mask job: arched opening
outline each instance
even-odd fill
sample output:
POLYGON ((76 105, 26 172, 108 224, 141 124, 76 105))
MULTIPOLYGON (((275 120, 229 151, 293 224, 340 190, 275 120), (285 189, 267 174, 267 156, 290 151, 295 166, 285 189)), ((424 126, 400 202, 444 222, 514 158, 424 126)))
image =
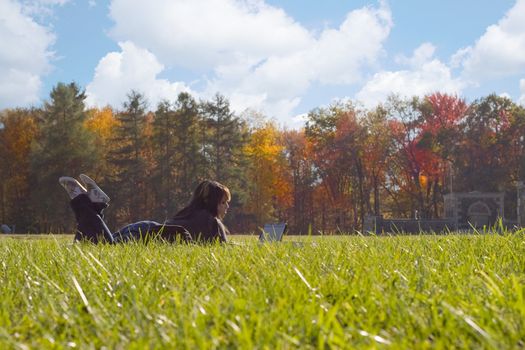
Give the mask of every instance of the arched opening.
POLYGON ((473 227, 480 228, 484 226, 488 226, 491 214, 491 212, 489 208, 486 204, 481 201, 477 201, 469 206, 467 214, 468 214, 468 221, 473 227))

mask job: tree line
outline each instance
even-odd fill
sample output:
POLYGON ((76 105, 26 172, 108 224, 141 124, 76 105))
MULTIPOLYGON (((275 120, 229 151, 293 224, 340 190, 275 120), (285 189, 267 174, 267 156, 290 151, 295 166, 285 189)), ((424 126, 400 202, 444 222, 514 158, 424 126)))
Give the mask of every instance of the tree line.
POLYGON ((95 179, 113 200, 105 216, 112 227, 142 219, 166 220, 189 200, 192 190, 201 179, 208 178, 222 182, 231 189, 233 196, 226 222, 233 232, 243 233, 254 232, 267 221, 288 221, 292 233, 353 232, 361 230, 365 215, 382 215, 386 217, 412 217, 416 211, 423 219, 443 216, 443 193, 472 191, 506 192, 506 217, 516 217, 516 182, 525 178, 525 109, 504 97, 490 95, 468 103, 458 96, 436 93, 424 97, 402 98, 393 96, 372 109, 366 109, 352 101, 337 102, 308 112, 303 129, 287 130, 255 112, 233 113, 227 99, 219 94, 208 100, 197 100, 188 93, 180 93, 175 101, 164 100, 152 109, 142 93, 131 91, 122 107, 86 108, 84 91, 75 84, 58 83, 41 107, 8 109, 0 112, 0 222, 16 225, 18 232, 73 232, 74 221, 66 195, 57 182, 59 176, 86 173, 95 179))

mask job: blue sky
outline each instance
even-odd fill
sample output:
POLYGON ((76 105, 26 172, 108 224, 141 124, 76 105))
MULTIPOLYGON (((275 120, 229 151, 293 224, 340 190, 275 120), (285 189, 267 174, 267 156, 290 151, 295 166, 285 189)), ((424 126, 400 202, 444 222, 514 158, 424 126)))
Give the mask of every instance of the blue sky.
POLYGON ((336 100, 352 99, 371 109, 393 92, 404 96, 422 95, 436 91, 457 94, 469 101, 494 93, 507 96, 518 103, 525 104, 525 0, 441 0, 353 1, 331 0, 321 1, 275 0, 109 0, 0 0, 0 109, 40 105, 57 82, 76 82, 87 90, 89 105, 121 107, 130 88, 146 94, 152 109, 163 98, 174 100, 180 91, 188 91, 198 98, 206 99, 219 92, 227 96, 236 111, 256 110, 288 127, 301 126, 301 117, 313 108, 327 105, 336 100))

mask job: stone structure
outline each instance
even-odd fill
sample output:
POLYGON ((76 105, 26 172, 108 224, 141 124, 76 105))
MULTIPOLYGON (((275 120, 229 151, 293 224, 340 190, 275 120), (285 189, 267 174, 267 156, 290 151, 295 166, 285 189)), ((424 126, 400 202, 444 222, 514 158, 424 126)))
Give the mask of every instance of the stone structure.
POLYGON ((366 216, 364 221, 363 230, 366 233, 384 234, 385 233, 417 234, 423 232, 430 232, 439 233, 453 231, 455 222, 450 219, 386 219, 381 216, 366 216))
MULTIPOLYGON (((494 225, 499 218, 504 218, 504 193, 469 192, 471 193, 451 193, 444 195, 444 204, 445 216, 441 219, 386 219, 381 216, 369 216, 365 217, 363 228, 364 232, 380 234, 385 233, 409 233, 432 232, 438 233, 459 230, 469 230, 473 228, 481 228, 494 225)), ((522 184, 518 189, 518 224, 523 227, 525 224, 525 185, 522 184)))
POLYGON ((479 192, 478 191, 466 193, 451 193, 444 195, 444 200, 445 218, 453 220, 455 229, 468 229, 472 227, 479 228, 494 225, 499 218, 504 218, 504 193, 493 193, 479 192))
POLYGON ((525 186, 524 182, 520 181, 517 185, 517 223, 519 227, 525 227, 525 186))

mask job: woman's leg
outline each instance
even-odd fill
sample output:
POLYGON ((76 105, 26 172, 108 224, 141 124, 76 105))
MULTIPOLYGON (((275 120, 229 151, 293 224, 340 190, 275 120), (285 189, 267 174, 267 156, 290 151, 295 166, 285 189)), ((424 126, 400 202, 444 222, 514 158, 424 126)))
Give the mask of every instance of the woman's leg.
POLYGON ((117 232, 113 233, 113 238, 116 243, 122 243, 130 241, 140 241, 147 242, 152 239, 159 239, 171 243, 180 243, 184 242, 188 243, 193 241, 191 235, 184 227, 176 225, 167 225, 152 221, 140 221, 125 226, 119 229, 117 232))
POLYGON ((139 241, 146 242, 150 240, 151 238, 155 238, 156 234, 156 229, 161 226, 158 222, 145 220, 126 225, 113 234, 113 237, 116 243, 124 243, 130 241, 139 241))
POLYGON ((77 232, 75 236, 75 241, 80 241, 85 240, 96 243, 103 241, 113 244, 115 242, 112 234, 103 220, 102 210, 107 207, 107 203, 93 203, 87 194, 83 193, 73 198, 70 203, 77 221, 77 232))

